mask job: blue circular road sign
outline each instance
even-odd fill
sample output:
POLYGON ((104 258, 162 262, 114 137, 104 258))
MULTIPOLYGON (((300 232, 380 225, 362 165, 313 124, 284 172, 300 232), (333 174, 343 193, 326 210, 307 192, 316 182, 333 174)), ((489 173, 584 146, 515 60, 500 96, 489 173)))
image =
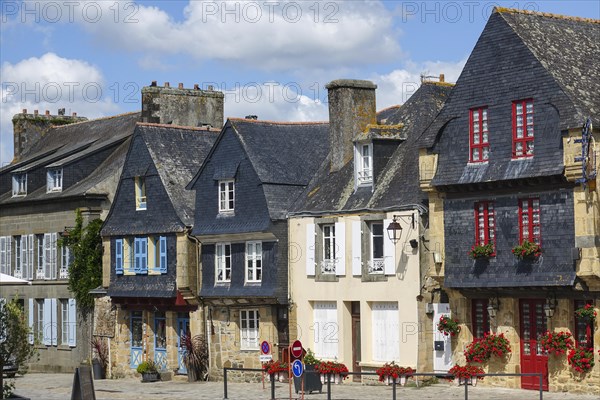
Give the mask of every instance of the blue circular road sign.
POLYGON ((266 354, 265 355, 270 353, 270 345, 267 341, 263 341, 261 344, 261 350, 262 354, 266 354))
POLYGON ((302 362, 298 359, 296 359, 292 364, 292 371, 295 377, 301 377, 304 371, 304 366, 302 362))

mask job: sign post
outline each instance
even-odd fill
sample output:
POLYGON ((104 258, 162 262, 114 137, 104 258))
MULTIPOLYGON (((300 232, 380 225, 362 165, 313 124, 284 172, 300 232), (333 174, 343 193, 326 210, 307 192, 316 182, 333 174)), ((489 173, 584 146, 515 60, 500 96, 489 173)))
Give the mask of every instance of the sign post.
MULTIPOLYGON (((261 352, 259 356, 259 361, 262 363, 268 362, 272 360, 272 354, 270 354, 271 348, 271 347, 268 341, 263 341, 260 346, 261 352)), ((262 375, 263 390, 265 389, 264 376, 264 369, 262 375)))

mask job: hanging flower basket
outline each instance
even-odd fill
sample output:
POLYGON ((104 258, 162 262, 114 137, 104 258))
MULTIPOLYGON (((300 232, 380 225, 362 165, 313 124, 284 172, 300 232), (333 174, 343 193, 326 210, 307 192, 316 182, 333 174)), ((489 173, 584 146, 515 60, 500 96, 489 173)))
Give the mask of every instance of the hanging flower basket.
POLYGON ((586 304, 586 305, 574 311, 577 318, 584 320, 584 321, 593 322, 597 316, 597 312, 595 310, 593 305, 591 304, 586 304))
POLYGON ((515 257, 520 260, 537 260, 541 254, 542 250, 540 246, 534 243, 524 240, 521 244, 517 245, 512 248, 512 252, 515 257))
POLYGON ((475 340, 466 346, 464 353, 467 362, 472 362, 483 363, 489 360, 493 355, 501 359, 511 352, 510 342, 506 338, 503 333, 497 334, 490 334, 486 333, 483 338, 475 340))
POLYGON ((459 325, 458 321, 447 316, 441 315, 438 325, 438 331, 442 332, 446 336, 451 335, 449 336, 454 336, 460 332, 461 328, 459 325))
POLYGON ((551 332, 547 331, 544 335, 540 337, 539 341, 545 351, 556 356, 564 355, 570 350, 574 348, 574 344, 571 333, 565 331, 555 332, 551 332))
POLYGON ((396 384, 403 386, 406 384, 407 377, 411 376, 416 371, 409 367, 401 367, 393 362, 384 364, 385 365, 380 368, 376 370, 380 382, 383 382, 389 385, 396 381, 396 384))
POLYGON ((594 358, 593 349, 589 348, 590 349, 578 348, 574 348, 569 352, 568 359, 568 364, 576 371, 581 373, 585 373, 592 369, 594 365, 594 358))
POLYGON ((470 257, 476 260, 479 259, 488 259, 494 255, 494 248, 493 243, 489 243, 481 245, 482 244, 473 245, 468 253, 470 257))

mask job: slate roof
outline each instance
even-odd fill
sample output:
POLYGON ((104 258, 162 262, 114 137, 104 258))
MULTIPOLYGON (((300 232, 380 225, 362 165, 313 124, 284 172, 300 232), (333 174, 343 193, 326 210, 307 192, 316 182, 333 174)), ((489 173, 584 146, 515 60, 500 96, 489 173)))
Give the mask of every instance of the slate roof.
MULTIPOLYGON (((280 122, 233 118, 229 118, 222 130, 221 136, 230 126, 236 135, 243 147, 262 184, 270 215, 272 219, 285 219, 287 213, 295 200, 314 175, 318 167, 329 151, 329 124, 325 122, 280 122)), ((202 172, 202 167, 187 187, 191 189, 198 177, 202 172)), ((237 165, 219 167, 228 169, 237 167, 237 165)))
MULTIPOLYGON (((572 112, 560 114, 561 129, 568 129, 580 127, 587 117, 592 117, 594 123, 600 123, 600 21, 596 20, 504 8, 495 8, 484 30, 483 37, 487 29, 495 24, 495 18, 499 17, 520 39, 566 94, 573 105, 572 112)), ((438 117, 421 137, 419 143, 420 147, 431 147, 434 143, 439 130, 452 119, 459 117, 458 111, 452 109, 450 100, 438 117)), ((471 77, 465 74, 466 66, 458 80, 457 85, 471 77)))
POLYGON ((195 193, 184 188, 197 171, 208 154, 217 137, 220 130, 216 129, 194 128, 160 124, 138 123, 136 131, 144 140, 171 201, 181 221, 188 226, 193 226, 195 193))
POLYGON ((0 204, 22 203, 29 201, 92 195, 109 195, 99 184, 111 176, 119 174, 125 157, 129 137, 133 134, 136 123, 139 119, 141 113, 135 112, 80 122, 68 125, 54 127, 27 151, 19 162, 0 169, 0 174, 16 172, 23 172, 52 165, 63 166, 79 160, 103 149, 115 146, 115 151, 97 168, 90 174, 82 180, 60 192, 52 193, 47 193, 45 184, 33 191, 27 193, 25 197, 12 197, 12 187, 3 188, 0 197, 0 204))
POLYGON ((340 170, 332 173, 329 167, 329 157, 322 163, 310 184, 293 206, 292 214, 332 212, 412 206, 426 203, 427 196, 419 189, 418 164, 418 149, 416 142, 420 134, 436 116, 450 92, 452 85, 425 81, 416 92, 401 106, 394 106, 381 111, 377 114, 377 120, 384 124, 394 126, 394 136, 404 139, 395 150, 390 160, 375 179, 375 188, 373 192, 370 187, 360 187, 354 190, 354 170, 352 159, 340 170))

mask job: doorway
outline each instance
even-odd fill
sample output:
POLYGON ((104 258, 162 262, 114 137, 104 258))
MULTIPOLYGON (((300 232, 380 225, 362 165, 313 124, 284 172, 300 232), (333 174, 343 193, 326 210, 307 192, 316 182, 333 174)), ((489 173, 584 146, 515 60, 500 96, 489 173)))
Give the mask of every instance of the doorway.
MULTIPOLYGON (((361 368, 360 364, 361 358, 361 341, 360 318, 360 302, 356 301, 351 302, 352 336, 352 372, 359 373, 361 372, 361 368)), ((361 375, 353 375, 353 382, 361 382, 361 375)))
MULTIPOLYGON (((547 331, 547 322, 544 307, 544 299, 520 299, 520 335, 521 373, 543 373, 543 390, 548 392, 548 357, 538 340, 547 331)), ((539 378, 536 376, 521 376, 521 387, 524 389, 539 390, 539 378)))

